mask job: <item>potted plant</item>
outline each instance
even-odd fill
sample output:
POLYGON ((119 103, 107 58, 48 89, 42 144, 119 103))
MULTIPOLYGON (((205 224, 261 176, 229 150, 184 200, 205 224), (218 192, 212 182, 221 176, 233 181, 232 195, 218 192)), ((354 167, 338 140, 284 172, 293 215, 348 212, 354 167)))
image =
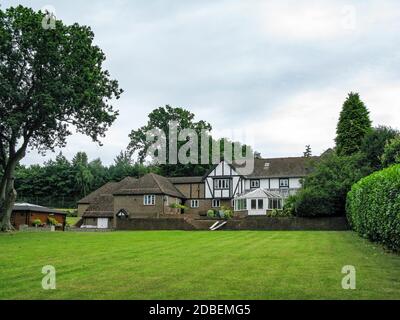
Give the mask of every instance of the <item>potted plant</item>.
POLYGON ((35 219, 32 224, 33 224, 33 226, 37 228, 37 227, 42 225, 42 221, 39 219, 35 219))

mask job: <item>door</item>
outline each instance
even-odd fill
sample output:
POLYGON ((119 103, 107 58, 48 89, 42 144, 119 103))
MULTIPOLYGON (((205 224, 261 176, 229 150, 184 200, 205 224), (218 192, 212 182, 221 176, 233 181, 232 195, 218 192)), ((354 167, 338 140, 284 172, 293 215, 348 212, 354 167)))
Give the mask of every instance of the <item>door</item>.
POLYGON ((97 221, 97 227, 100 229, 107 229, 108 227, 108 218, 98 218, 97 221))
POLYGON ((266 215, 266 210, 264 204, 264 199, 250 199, 250 206, 248 211, 248 215, 266 215))

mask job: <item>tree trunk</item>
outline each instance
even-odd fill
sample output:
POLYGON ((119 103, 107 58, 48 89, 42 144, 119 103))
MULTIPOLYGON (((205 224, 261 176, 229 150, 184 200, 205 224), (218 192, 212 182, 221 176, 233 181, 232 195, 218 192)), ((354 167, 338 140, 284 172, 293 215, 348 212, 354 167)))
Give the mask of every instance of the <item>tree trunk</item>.
POLYGON ((13 226, 11 224, 11 216, 17 195, 17 193, 14 187, 14 176, 15 170, 18 160, 14 159, 16 160, 10 161, 4 173, 4 176, 2 177, 0 195, 0 231, 6 232, 14 230, 13 226))
POLYGON ((6 195, 5 199, 1 199, 0 202, 1 221, 0 222, 0 231, 6 232, 14 230, 13 226, 11 224, 11 216, 14 205, 16 199, 17 193, 13 186, 13 181, 11 181, 11 187, 6 194, 6 195))

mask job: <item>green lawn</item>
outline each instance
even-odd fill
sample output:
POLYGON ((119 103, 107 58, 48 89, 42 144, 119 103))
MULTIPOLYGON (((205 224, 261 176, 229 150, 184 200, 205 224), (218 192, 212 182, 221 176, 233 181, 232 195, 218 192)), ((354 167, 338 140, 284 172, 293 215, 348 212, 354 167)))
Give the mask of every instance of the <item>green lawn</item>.
POLYGON ((79 220, 81 218, 77 217, 66 217, 66 222, 71 226, 75 225, 79 220))
POLYGON ((0 299, 384 299, 400 299, 400 256, 384 252, 379 246, 370 243, 351 232, 212 232, 156 231, 150 232, 74 233, 21 233, 0 235, 0 299), (57 272, 57 290, 46 291, 41 288, 41 270, 43 265, 53 265, 57 272), (357 271, 357 290, 342 290, 341 285, 342 275, 341 270, 344 265, 354 265, 357 271))

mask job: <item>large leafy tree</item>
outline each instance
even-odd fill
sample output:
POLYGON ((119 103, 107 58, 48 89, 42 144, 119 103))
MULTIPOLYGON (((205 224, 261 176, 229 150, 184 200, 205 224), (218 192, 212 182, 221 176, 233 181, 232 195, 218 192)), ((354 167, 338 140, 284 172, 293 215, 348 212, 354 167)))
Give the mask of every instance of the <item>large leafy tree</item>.
POLYGON ((89 167, 88 155, 84 152, 78 152, 73 159, 72 163, 75 173, 75 178, 76 186, 80 193, 80 196, 86 196, 88 193, 93 182, 94 178, 91 171, 89 167))
MULTIPOLYGON (((199 137, 202 130, 211 131, 211 125, 207 122, 202 120, 198 121, 194 121, 195 115, 189 111, 182 108, 175 108, 168 105, 167 106, 158 108, 152 111, 148 116, 148 123, 144 126, 136 130, 132 130, 129 136, 130 138, 130 142, 128 148, 129 152, 137 152, 139 161, 143 162, 146 158, 149 147, 154 143, 146 139, 146 133, 152 130, 162 130, 166 137, 166 164, 160 165, 161 173, 167 175, 203 174, 205 171, 202 165, 191 164, 185 165, 178 165, 170 164, 169 151, 170 138, 169 140, 170 123, 176 122, 177 126, 177 133, 184 129, 194 129, 199 137)), ((185 142, 181 142, 178 143, 178 150, 185 142)))
POLYGON ((372 171, 380 170, 384 168, 381 159, 385 149, 386 145, 393 139, 399 136, 399 131, 390 127, 384 126, 380 126, 367 133, 362 142, 360 151, 364 157, 364 162, 370 167, 372 171))
POLYGON ((72 129, 91 137, 93 141, 98 141, 118 116, 111 103, 112 98, 118 98, 122 92, 116 81, 111 79, 108 71, 103 69, 105 56, 101 49, 93 44, 94 35, 90 28, 76 24, 66 25, 57 19, 54 28, 43 28, 42 22, 46 14, 21 6, 0 11, 0 165, 3 173, 0 183, 0 230, 11 230, 10 219, 12 208, 16 198, 16 192, 14 186, 14 174, 17 164, 25 155, 28 148, 32 148, 42 152, 65 146, 67 137, 72 134, 72 129))
POLYGON ((358 93, 351 92, 344 103, 342 109, 337 127, 336 148, 338 155, 349 156, 359 151, 363 140, 365 136, 371 129, 371 121, 369 117, 369 112, 364 104, 361 100, 358 93))
POLYGON ((388 167, 394 164, 400 163, 400 135, 399 135, 388 142, 384 149, 384 151, 381 157, 382 164, 384 168, 388 167))

